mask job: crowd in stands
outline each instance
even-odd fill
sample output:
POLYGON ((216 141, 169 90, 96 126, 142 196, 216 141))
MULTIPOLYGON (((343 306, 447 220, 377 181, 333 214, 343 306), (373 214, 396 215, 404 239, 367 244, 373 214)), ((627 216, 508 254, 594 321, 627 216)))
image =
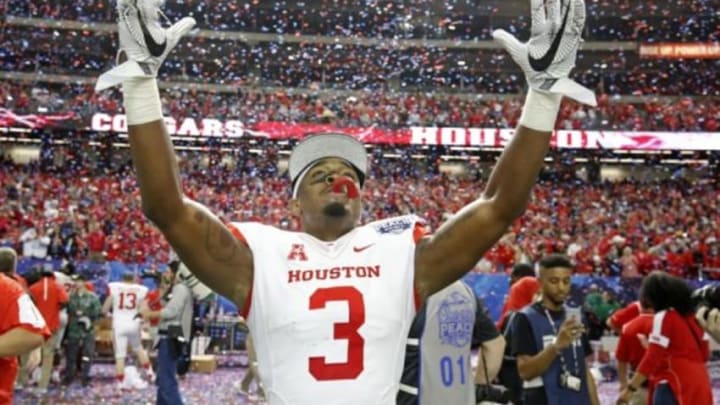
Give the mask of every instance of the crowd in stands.
MULTIPOLYGON (((677 179, 660 181, 589 182, 568 176, 567 167, 558 162, 558 167, 550 166, 534 191, 528 211, 476 267, 478 271, 505 271, 518 261, 533 261, 550 252, 565 252, 575 260, 578 272, 635 277, 656 269, 664 269, 674 274, 695 277, 701 269, 712 277, 720 274, 720 187, 713 176, 692 180, 677 179)), ((0 243, 13 246, 26 257, 81 259, 91 256, 127 262, 167 262, 169 247, 159 232, 142 216, 137 186, 127 164, 118 170, 92 168, 85 148, 69 145, 44 151, 42 156, 56 158, 49 164, 36 162, 28 165, 17 165, 6 159, 0 166, 0 243)), ((196 151, 180 153, 182 179, 187 195, 205 204, 224 221, 260 221, 290 229, 298 229, 298 220, 288 212, 289 185, 287 178, 277 168, 278 150, 268 141, 262 157, 249 154, 247 145, 238 145, 229 165, 209 153, 209 166, 196 151)), ((414 213, 426 219, 431 229, 435 229, 454 212, 479 196, 486 182, 471 164, 469 176, 450 177, 440 172, 431 153, 426 160, 411 159, 412 149, 402 147, 400 159, 387 159, 379 148, 371 154, 371 172, 365 189, 362 222, 397 215, 414 213)))
MULTIPOLYGON (((314 94, 294 94, 286 92, 253 92, 215 93, 176 88, 162 92, 166 116, 180 119, 185 117, 227 119, 237 119, 247 124, 267 121, 332 123, 340 127, 373 127, 395 128, 413 126, 448 126, 498 128, 511 128, 515 126, 521 112, 523 99, 519 96, 496 98, 491 96, 471 98, 454 95, 437 95, 422 93, 377 93, 365 92, 358 96, 330 92, 314 94)), ((607 95, 600 95, 598 108, 591 108, 572 102, 564 102, 556 127, 563 129, 586 129, 662 131, 718 131, 720 127, 720 99, 683 98, 675 100, 661 99, 639 103, 620 102, 607 95)), ((121 95, 118 91, 94 93, 90 84, 63 84, 31 85, 0 81, 0 107, 7 108, 17 114, 59 114, 73 112, 77 119, 66 121, 62 125, 87 125, 95 112, 122 113, 121 95)))
MULTIPOLYGON (((464 1, 448 0, 440 6, 429 1, 415 1, 398 4, 388 1, 360 2, 329 0, 297 2, 209 2, 197 0, 169 0, 164 10, 172 21, 186 15, 193 15, 202 29, 296 35, 357 36, 365 37, 489 40, 493 29, 503 28, 526 35, 529 30, 527 2, 523 0, 464 1)), ((603 1, 587 1, 588 23, 586 38, 590 40, 656 41, 687 41, 703 38, 709 42, 718 41, 717 16, 713 1, 697 0, 651 1, 627 0, 603 1)), ((116 18, 113 1, 105 0, 30 0, 11 0, 6 3, 6 13, 11 16, 73 20, 88 22, 113 22, 116 18)))
MULTIPOLYGON (((195 37, 182 43, 164 66, 160 77, 186 83, 161 92, 166 115, 173 117, 236 119, 248 124, 265 121, 332 123, 342 127, 405 127, 410 126, 515 127, 522 108, 523 76, 501 50, 465 50, 434 47, 407 48, 310 43, 246 42, 195 37), (187 83, 225 85, 227 92, 209 92, 190 89, 187 83), (247 90, 269 86, 305 88, 304 92, 247 90), (363 89, 362 93, 314 91, 326 88, 363 89)), ((547 176, 535 192, 529 211, 477 267, 483 271, 504 271, 518 261, 530 261, 548 252, 565 252, 574 259, 581 273, 638 276, 658 267, 679 275, 696 276, 701 269, 720 269, 720 191, 711 177, 701 181, 590 183, 547 176)), ((141 213, 136 184, 126 165, 109 165, 116 151, 71 144, 65 147, 42 146, 41 161, 60 162, 19 166, 7 160, 0 162, 0 243, 15 246, 26 257, 80 259, 91 256, 127 262, 167 262, 169 246, 141 213)), ((349 1, 312 0, 307 2, 210 2, 195 0, 168 0, 166 11, 171 21, 191 13, 203 29, 297 35, 359 36, 371 38, 489 40, 492 29, 501 27, 526 38, 530 19, 500 12, 509 0, 449 2, 439 11, 429 2, 376 2, 364 7, 349 1)), ((568 101, 563 105, 556 127, 566 129, 718 131, 720 126, 720 88, 717 80, 718 60, 640 60, 634 51, 582 51, 574 77, 598 91, 600 106, 591 109, 568 101), (641 102, 618 101, 613 95, 706 95, 715 97, 648 98, 641 102)), ((4 25, 0 28, 0 73, 69 74, 93 78, 113 64, 116 47, 114 35, 97 33, 91 23, 115 21, 114 3, 106 0, 9 0, 0 6, 5 16, 76 20, 89 23, 87 31, 4 25)), ((224 220, 259 220, 295 230, 299 223, 287 213, 288 182, 276 169, 278 150, 270 143, 261 145, 263 159, 250 157, 247 145, 237 147, 231 167, 221 162, 219 151, 202 156, 190 152, 181 156, 187 194, 206 204, 224 220), (209 167, 199 162, 209 156, 209 167)), ((397 160, 383 160, 382 154, 374 155, 373 172, 367 185, 364 221, 413 212, 427 219, 433 230, 455 210, 478 196, 485 182, 473 178, 450 178, 440 173, 433 156, 420 164, 409 157, 413 150, 403 147, 397 160)), ((631 0, 588 0, 587 41, 720 41, 719 16, 713 2, 698 0, 647 1, 631 0)), ((28 84, 0 81, 0 107, 17 115, 74 113, 67 123, 86 126, 94 112, 122 113, 119 90, 95 93, 90 83, 28 84)))
MULTIPOLYGON (((522 92, 525 86, 523 73, 500 48, 488 50, 434 47, 393 47, 385 43, 375 46, 341 44, 266 42, 250 43, 238 40, 201 38, 196 37, 182 42, 164 64, 159 76, 164 80, 233 86, 240 85, 308 88, 313 87, 382 91, 409 91, 515 94, 522 92)), ((635 49, 624 51, 584 51, 580 53, 573 77, 585 85, 601 93, 628 95, 720 95, 720 87, 714 73, 719 69, 717 60, 684 60, 640 59, 635 49)), ((0 70, 11 72, 76 75, 95 77, 115 64, 116 36, 91 30, 60 30, 48 28, 7 26, 0 31, 0 70)))

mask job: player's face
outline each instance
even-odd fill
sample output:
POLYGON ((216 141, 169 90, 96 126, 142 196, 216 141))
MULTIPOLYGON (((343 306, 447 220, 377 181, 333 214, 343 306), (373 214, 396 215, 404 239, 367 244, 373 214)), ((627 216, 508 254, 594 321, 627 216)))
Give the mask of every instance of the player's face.
POLYGON ((563 304, 569 295, 571 290, 571 281, 572 269, 561 267, 553 267, 551 268, 542 269, 540 273, 540 279, 542 287, 543 296, 556 306, 559 306, 563 304))
POLYGON ((327 158, 321 160, 312 167, 303 178, 299 187, 297 202, 295 208, 295 214, 299 215, 305 224, 310 224, 314 222, 331 220, 345 223, 349 226, 354 226, 359 218, 361 210, 361 198, 350 199, 344 192, 332 192, 331 185, 332 179, 341 176, 350 177, 355 183, 357 188, 360 189, 360 183, 357 173, 348 162, 338 158, 327 158))

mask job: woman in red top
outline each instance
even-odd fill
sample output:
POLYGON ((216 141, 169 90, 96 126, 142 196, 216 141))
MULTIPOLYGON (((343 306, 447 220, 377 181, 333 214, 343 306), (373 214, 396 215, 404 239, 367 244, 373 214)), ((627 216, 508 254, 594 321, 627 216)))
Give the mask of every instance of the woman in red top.
POLYGON ((710 379, 706 366, 709 356, 709 343, 704 337, 704 332, 695 319, 690 287, 681 279, 662 272, 653 272, 643 280, 640 293, 640 300, 643 307, 655 310, 652 329, 647 350, 633 378, 618 400, 617 404, 627 404, 632 393, 649 378, 654 389, 650 396, 652 405, 713 405, 713 399, 710 379))

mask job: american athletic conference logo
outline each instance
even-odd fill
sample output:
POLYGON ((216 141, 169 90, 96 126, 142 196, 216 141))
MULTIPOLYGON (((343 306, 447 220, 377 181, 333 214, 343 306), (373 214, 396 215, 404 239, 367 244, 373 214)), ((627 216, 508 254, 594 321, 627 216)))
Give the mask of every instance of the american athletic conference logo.
POLYGON ((472 331, 475 317, 473 303, 469 298, 458 292, 453 292, 450 296, 446 298, 441 302, 438 313, 439 331, 439 337, 442 343, 458 347, 462 347, 468 344, 472 337, 472 331))

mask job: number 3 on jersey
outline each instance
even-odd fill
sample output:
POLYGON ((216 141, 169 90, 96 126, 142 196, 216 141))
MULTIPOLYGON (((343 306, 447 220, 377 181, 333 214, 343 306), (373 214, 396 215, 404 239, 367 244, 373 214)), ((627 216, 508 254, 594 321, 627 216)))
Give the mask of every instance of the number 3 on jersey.
POLYGON ((361 374, 364 368, 364 339, 358 332, 365 321, 365 309, 363 296, 361 292, 355 288, 350 286, 323 288, 317 289, 310 297, 309 310, 320 310, 326 307, 326 303, 334 301, 343 301, 347 303, 349 313, 348 322, 342 322, 334 323, 334 340, 347 340, 347 361, 340 363, 327 363, 325 357, 309 357, 309 372, 317 381, 355 379, 361 374))

